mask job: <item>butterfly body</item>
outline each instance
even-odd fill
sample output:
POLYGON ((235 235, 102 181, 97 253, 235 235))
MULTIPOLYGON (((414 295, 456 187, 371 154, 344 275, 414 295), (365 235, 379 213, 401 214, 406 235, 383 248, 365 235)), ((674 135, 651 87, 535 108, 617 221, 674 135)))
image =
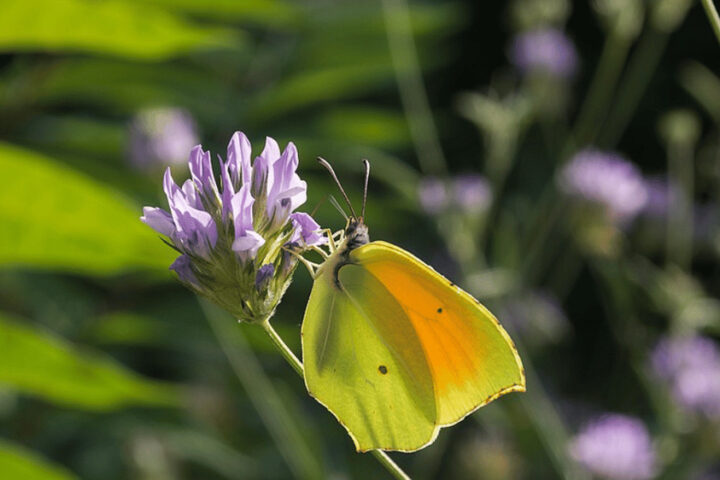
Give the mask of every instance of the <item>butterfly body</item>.
POLYGON ((375 449, 413 451, 432 443, 440 428, 457 422, 478 408, 505 393, 525 390, 525 380, 520 359, 509 337, 489 311, 476 300, 407 251, 386 242, 369 242, 368 230, 361 220, 351 219, 337 246, 315 273, 313 288, 303 320, 302 341, 306 385, 310 394, 329 409, 347 429, 359 452, 375 449))

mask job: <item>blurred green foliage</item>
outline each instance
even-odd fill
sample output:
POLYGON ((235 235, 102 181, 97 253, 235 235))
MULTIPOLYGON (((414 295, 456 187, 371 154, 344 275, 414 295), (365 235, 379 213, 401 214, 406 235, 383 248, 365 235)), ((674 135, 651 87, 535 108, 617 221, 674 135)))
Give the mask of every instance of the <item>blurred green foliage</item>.
MULTIPOLYGON (((684 0, 575 2, 559 0, 517 0, 508 3, 377 0, 362 2, 139 0, 4 1, 0 11, 0 325, 0 478, 54 479, 285 478, 383 478, 387 473, 369 456, 356 454, 341 425, 313 399, 261 332, 200 304, 166 271, 175 254, 138 220, 143 205, 163 205, 160 164, 141 171, 131 168, 131 118, 143 109, 161 106, 183 108, 195 118, 204 147, 221 156, 233 131, 246 131, 258 153, 265 135, 298 144, 301 176, 309 183, 307 207, 324 227, 341 228, 344 220, 323 200, 336 190, 314 160, 319 154, 333 162, 356 204, 359 200, 363 157, 372 160, 373 172, 367 216, 373 238, 389 240, 413 251, 486 303, 516 338, 528 371, 528 394, 504 398, 443 433, 434 445, 414 455, 393 457, 415 478, 588 478, 567 448, 572 437, 593 414, 616 410, 644 419, 659 455, 658 478, 695 478, 718 473, 718 422, 681 407, 650 371, 649 357, 659 338, 686 335, 720 336, 718 194, 720 187, 720 90, 718 47, 699 5, 684 0), (607 223, 567 199, 557 187, 556 175, 577 150, 590 146, 623 152, 649 176, 660 174, 679 184, 684 196, 663 220, 642 216, 630 226, 607 223), (581 63, 574 79, 524 74, 507 64, 515 33, 548 26, 566 31, 578 49, 581 63), (418 196, 419 183, 433 173, 447 186, 463 173, 483 173, 494 193, 486 211, 468 216, 455 206, 435 215, 424 211, 418 196)), ((293 349, 299 351, 299 324, 311 281, 300 269, 273 323, 293 349)), ((172 166, 176 181, 187 175, 182 166, 172 166)))

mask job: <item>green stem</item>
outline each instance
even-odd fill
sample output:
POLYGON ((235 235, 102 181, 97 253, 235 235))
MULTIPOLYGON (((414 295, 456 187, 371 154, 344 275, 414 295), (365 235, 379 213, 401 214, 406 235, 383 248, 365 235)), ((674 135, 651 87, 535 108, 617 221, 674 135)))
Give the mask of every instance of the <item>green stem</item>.
POLYGON ((598 128, 607 112, 612 94, 616 87, 631 44, 630 39, 615 28, 606 39, 597 68, 587 94, 586 98, 578 115, 574 130, 569 139, 569 146, 564 153, 563 158, 577 148, 594 142, 598 128))
POLYGON ((201 301, 200 305, 217 340, 233 371, 244 388, 249 398, 279 449, 280 453, 287 463, 293 476, 300 479, 310 479, 321 478, 324 474, 321 461, 302 435, 303 427, 287 407, 269 379, 263 371, 260 363, 240 331, 229 316, 223 314, 219 308, 205 301, 201 301))
POLYGON ((702 0, 703 7, 708 17, 708 19, 719 42, 720 42, 720 17, 714 5, 712 0, 702 0))
POLYGON ((399 92, 420 166, 421 171, 426 174, 440 174, 446 171, 445 159, 440 145, 438 133, 433 119, 425 87, 423 83, 421 69, 412 30, 412 26, 408 6, 406 0, 383 0, 383 10, 390 53, 398 85, 399 92))
MULTIPOLYGON (((274 329, 271 325, 269 319, 261 324, 267 334, 282 354, 285 359, 300 377, 304 377, 304 371, 302 363, 274 329)), ((372 450, 371 453, 386 469, 394 477, 399 480, 410 480, 410 477, 384 452, 380 450, 372 450)))
POLYGON ((686 145, 669 144, 668 149, 668 172, 671 183, 668 188, 675 188, 675 192, 671 190, 666 194, 671 195, 672 200, 669 204, 666 237, 666 259, 668 263, 676 265, 686 270, 690 268, 692 257, 692 242, 694 225, 692 199, 694 194, 693 150, 686 145), (677 194, 677 198, 672 198, 673 193, 677 194))
POLYGON ((302 363, 277 333, 271 325, 269 319, 264 322, 261 325, 270 338, 286 360, 299 376, 304 377, 304 372, 302 363))
POLYGON ((606 148, 614 148, 622 137, 639 104, 648 85, 656 70, 666 46, 669 37, 669 33, 659 31, 651 27, 643 33, 636 49, 632 56, 626 73, 623 77, 622 83, 624 87, 619 93, 613 103, 613 107, 606 123, 606 130, 600 138, 599 145, 606 148))

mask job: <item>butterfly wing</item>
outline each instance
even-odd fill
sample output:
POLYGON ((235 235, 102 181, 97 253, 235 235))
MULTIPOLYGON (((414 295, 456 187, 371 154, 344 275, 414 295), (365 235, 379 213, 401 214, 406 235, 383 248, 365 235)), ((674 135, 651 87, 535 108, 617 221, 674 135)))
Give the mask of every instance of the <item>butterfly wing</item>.
MULTIPOLYGON (((495 317, 478 301, 407 251, 386 242, 373 242, 351 252, 351 260, 379 281, 388 292, 401 306, 420 342, 432 375, 437 413, 436 423, 441 426, 454 424, 481 406, 508 392, 525 390, 525 378, 521 361, 512 341, 495 317)), ((342 268, 339 275, 342 281, 344 272, 342 268)))
POLYGON ((303 356, 305 363, 305 379, 309 392, 330 410, 348 430, 359 451, 374 449, 410 451, 420 449, 433 441, 440 427, 455 423, 474 410, 505 393, 524 389, 524 376, 518 355, 508 336, 492 315, 473 298, 406 251, 385 242, 373 242, 350 252, 351 263, 337 269, 328 268, 316 279, 303 322, 303 356))
POLYGON ((354 268, 352 278, 343 277, 343 290, 338 289, 331 270, 315 279, 302 326, 302 339, 306 386, 311 395, 328 408, 348 431, 358 451, 377 449, 412 451, 432 440, 434 432, 436 415, 431 375, 419 341, 408 322, 396 321, 405 317, 402 308, 381 284, 361 269, 354 268))

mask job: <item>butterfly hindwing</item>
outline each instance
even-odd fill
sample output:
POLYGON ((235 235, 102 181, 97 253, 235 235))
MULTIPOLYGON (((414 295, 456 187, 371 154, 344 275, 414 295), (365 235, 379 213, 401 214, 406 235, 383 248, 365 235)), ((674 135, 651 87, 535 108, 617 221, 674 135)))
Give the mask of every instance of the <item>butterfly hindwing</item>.
POLYGON ((306 383, 310 393, 333 413, 349 432, 359 451, 374 449, 413 450, 429 442, 434 435, 436 414, 431 376, 419 343, 407 319, 403 322, 403 310, 380 284, 360 268, 342 267, 343 290, 338 289, 331 278, 319 278, 315 281, 303 324, 303 353, 306 383), (408 364, 407 359, 415 359, 408 364))

